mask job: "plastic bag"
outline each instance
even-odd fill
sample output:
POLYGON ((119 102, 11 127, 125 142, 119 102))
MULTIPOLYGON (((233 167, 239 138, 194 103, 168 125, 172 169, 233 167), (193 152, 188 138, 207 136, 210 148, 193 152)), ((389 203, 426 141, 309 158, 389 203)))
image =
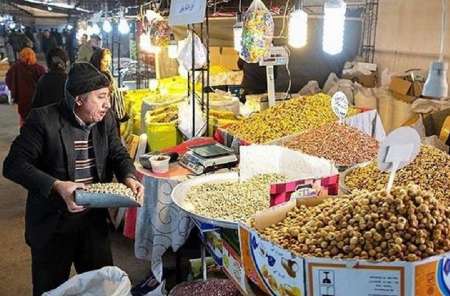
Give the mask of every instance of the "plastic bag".
MULTIPOLYGON (((178 113, 179 123, 178 128, 184 136, 189 139, 193 137, 193 125, 192 102, 188 103, 184 103, 180 105, 178 113)), ((195 110, 195 136, 199 136, 203 135, 206 131, 206 121, 201 110, 199 105, 196 103, 195 110)))
POLYGON ((127 274, 118 267, 108 266, 100 269, 76 275, 57 288, 43 294, 43 296, 73 296, 77 295, 92 296, 131 296, 131 284, 127 274))
POLYGON ((205 47, 202 43, 200 39, 196 34, 192 34, 192 32, 189 32, 188 37, 182 41, 178 52, 178 60, 179 64, 183 66, 186 70, 192 70, 192 38, 194 38, 194 49, 195 65, 195 69, 202 68, 206 64, 207 60, 207 51, 205 47))
POLYGON ((322 91, 319 86, 318 82, 314 80, 311 80, 300 90, 298 94, 302 96, 313 95, 321 92, 322 91))
POLYGON ((336 92, 340 91, 344 93, 346 96, 350 105, 354 105, 354 95, 353 97, 354 86, 352 81, 345 79, 339 79, 327 92, 328 95, 333 96, 336 92))
POLYGON ((177 128, 177 121, 161 123, 157 122, 147 122, 147 139, 150 151, 160 151, 163 149, 169 148, 177 145, 181 140, 181 136, 177 128))
POLYGON ((270 51, 274 30, 274 23, 273 18, 270 12, 261 0, 254 0, 244 15, 243 32, 242 30, 241 45, 242 47, 240 55, 242 59, 248 63, 255 63, 260 61, 260 59, 267 55, 270 51))
POLYGON ((372 88, 366 88, 361 85, 357 83, 355 83, 355 87, 356 91, 354 97, 354 102, 356 107, 374 110, 378 109, 377 108, 377 99, 372 88))
POLYGON ((156 18, 152 20, 150 27, 150 37, 151 43, 153 46, 157 46, 163 48, 167 47, 169 43, 170 39, 171 30, 168 24, 168 21, 162 18, 156 18))
POLYGON ((339 79, 335 73, 331 72, 328 77, 325 83, 324 82, 323 91, 324 93, 328 93, 333 86, 338 83, 339 79))

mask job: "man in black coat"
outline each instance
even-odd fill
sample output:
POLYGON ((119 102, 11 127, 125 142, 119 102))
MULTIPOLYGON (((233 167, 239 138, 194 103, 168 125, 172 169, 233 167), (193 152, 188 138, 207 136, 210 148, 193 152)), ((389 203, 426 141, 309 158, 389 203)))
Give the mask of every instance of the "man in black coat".
POLYGON ((143 199, 143 187, 134 177, 135 169, 127 151, 122 145, 118 135, 115 121, 110 111, 109 80, 89 63, 75 63, 69 71, 65 97, 60 103, 32 110, 18 137, 14 140, 9 153, 4 162, 3 173, 5 177, 25 187, 28 191, 25 222, 25 239, 31 249, 32 265, 33 295, 40 295, 44 292, 57 287, 69 278, 72 262, 78 274, 113 264, 108 234, 107 209, 87 209, 76 204, 74 200, 74 191, 94 182, 111 182, 114 173, 117 179, 132 189, 139 199, 143 199))

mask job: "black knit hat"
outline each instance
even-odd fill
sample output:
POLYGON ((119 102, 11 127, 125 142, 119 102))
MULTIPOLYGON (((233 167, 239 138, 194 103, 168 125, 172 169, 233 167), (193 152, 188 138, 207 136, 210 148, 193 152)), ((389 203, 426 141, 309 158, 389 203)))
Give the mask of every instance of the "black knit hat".
POLYGON ((67 90, 73 97, 106 87, 110 87, 110 82, 108 78, 102 73, 97 70, 94 66, 89 63, 83 62, 79 62, 72 65, 69 71, 67 80, 66 85, 67 90))

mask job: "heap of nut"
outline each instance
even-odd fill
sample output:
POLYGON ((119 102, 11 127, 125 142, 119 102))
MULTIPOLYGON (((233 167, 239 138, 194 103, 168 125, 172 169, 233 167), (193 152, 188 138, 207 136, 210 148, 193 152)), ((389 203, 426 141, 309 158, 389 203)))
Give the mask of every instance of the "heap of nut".
POLYGON ((411 184, 405 187, 394 187, 390 194, 385 191, 368 192, 364 190, 346 198, 335 198, 326 200, 314 207, 298 206, 289 212, 284 220, 263 230, 262 233, 264 237, 299 255, 323 257, 364 259, 384 261, 413 261, 450 251, 450 210, 438 201, 430 192, 422 190, 417 186, 411 184))
MULTIPOLYGON (((438 199, 443 199, 450 200, 450 155, 432 146, 422 145, 420 153, 415 160, 405 167, 397 171, 395 178, 394 185, 406 185, 411 182, 420 186, 422 189, 433 191, 438 199)), ((350 190, 359 189, 366 189, 371 191, 385 188, 388 180, 388 173, 380 172, 375 161, 366 166, 356 168, 349 173, 345 179, 345 184, 350 190)))
MULTIPOLYGON (((226 128, 233 135, 240 139, 251 143, 262 144, 293 134, 321 126, 325 123, 338 120, 331 108, 329 96, 324 94, 315 94, 317 95, 295 98, 265 110, 237 123, 231 125, 226 128)), ((349 108, 349 116, 356 114, 357 110, 353 108, 349 108)))
POLYGON ((315 129, 310 130, 293 137, 286 141, 283 145, 294 150, 299 150, 307 154, 325 158, 334 161, 337 165, 344 166, 350 166, 375 159, 378 151, 378 141, 357 129, 350 126, 338 123, 330 123, 315 129))
POLYGON ((268 208, 270 200, 270 184, 278 183, 286 180, 283 176, 275 174, 262 174, 254 177, 246 181, 239 182, 207 183, 192 187, 188 193, 185 200, 186 204, 191 205, 194 213, 204 217, 237 222, 246 222, 246 220, 257 212, 268 208))
POLYGON ((121 183, 94 183, 86 186, 86 191, 91 193, 95 193, 115 195, 124 196, 134 200, 136 200, 136 197, 130 188, 129 188, 125 185, 121 183))

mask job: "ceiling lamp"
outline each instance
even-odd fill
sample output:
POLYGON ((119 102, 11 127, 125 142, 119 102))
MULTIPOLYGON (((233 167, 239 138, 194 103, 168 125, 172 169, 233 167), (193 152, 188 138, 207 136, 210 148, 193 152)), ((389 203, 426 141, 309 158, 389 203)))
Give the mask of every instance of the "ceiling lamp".
POLYGON ((127 20, 122 16, 119 21, 118 28, 118 29, 121 34, 127 34, 131 31, 130 30, 127 20))
POLYGON ((344 35, 345 21, 346 5, 343 0, 326 0, 324 7, 324 14, 323 37, 323 50, 327 53, 331 55, 335 55, 342 52, 343 46, 344 35))
POLYGON ((288 43, 291 47, 295 48, 299 48, 304 47, 307 43, 307 35, 308 15, 301 9, 302 5, 300 0, 299 0, 296 5, 295 9, 290 15, 288 26, 288 43))
POLYGON ((439 60, 431 63, 427 80, 426 81, 422 93, 423 96, 432 98, 437 99, 446 98, 448 95, 448 87, 447 76, 448 64, 444 60, 445 45, 445 41, 447 33, 447 22, 448 0, 442 0, 442 27, 441 32, 440 55, 439 60))
POLYGON ((109 20, 107 19, 105 19, 103 24, 102 28, 104 32, 109 33, 112 31, 112 26, 109 20))
POLYGON ((169 43, 168 48, 168 54, 169 58, 173 59, 177 58, 178 54, 178 43, 175 39, 173 34, 171 34, 169 43))
POLYGON ((241 47, 242 49, 241 43, 243 27, 242 17, 242 13, 239 11, 237 14, 236 18, 236 22, 234 26, 233 27, 233 34, 234 48, 239 54, 241 51, 241 47))

